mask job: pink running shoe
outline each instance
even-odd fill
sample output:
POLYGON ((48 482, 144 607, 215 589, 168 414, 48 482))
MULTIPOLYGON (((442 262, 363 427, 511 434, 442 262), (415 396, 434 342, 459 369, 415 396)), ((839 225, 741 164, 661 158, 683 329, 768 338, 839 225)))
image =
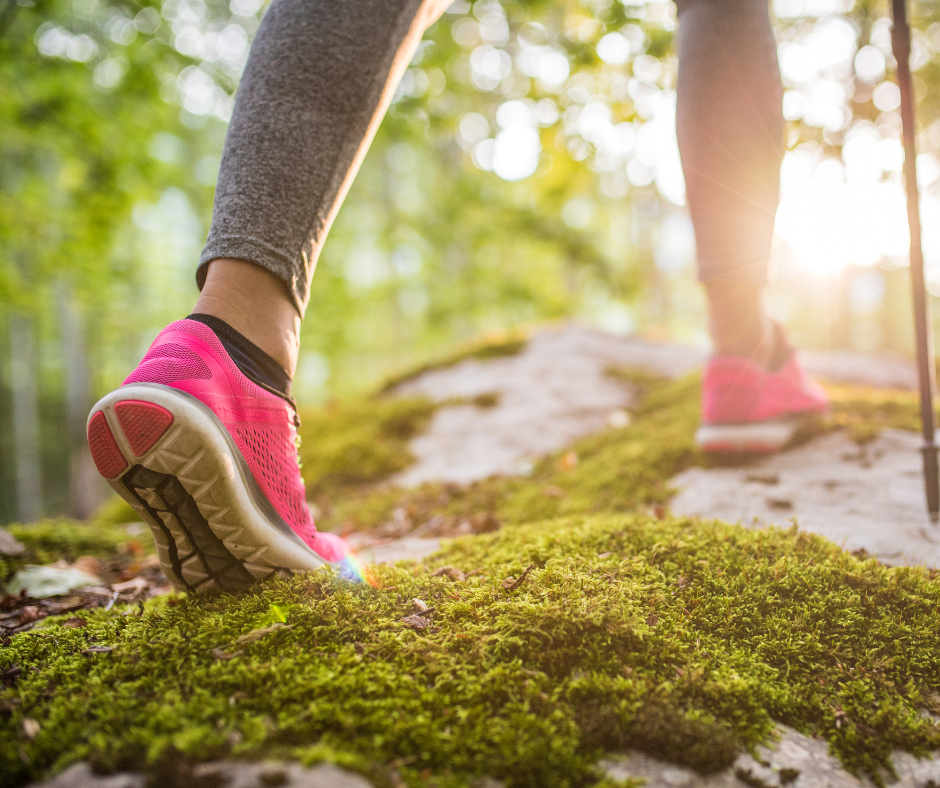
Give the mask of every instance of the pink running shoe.
POLYGON ((216 589, 235 592, 274 574, 311 570, 330 564, 354 575, 355 562, 345 542, 338 536, 317 531, 305 501, 305 493, 297 458, 297 427, 294 403, 252 382, 235 365, 212 330, 198 321, 182 320, 169 325, 157 338, 138 367, 119 388, 96 403, 88 419, 88 442, 97 468, 113 488, 140 513, 153 532, 164 573, 177 588, 189 591, 216 589))
POLYGON ((790 443, 809 420, 828 410, 828 397, 822 388, 809 377, 799 364, 795 353, 778 329, 778 336, 785 353, 785 362, 774 372, 770 372, 742 357, 722 355, 710 359, 703 377, 702 420, 694 438, 699 448, 708 453, 767 453, 780 450, 790 443))

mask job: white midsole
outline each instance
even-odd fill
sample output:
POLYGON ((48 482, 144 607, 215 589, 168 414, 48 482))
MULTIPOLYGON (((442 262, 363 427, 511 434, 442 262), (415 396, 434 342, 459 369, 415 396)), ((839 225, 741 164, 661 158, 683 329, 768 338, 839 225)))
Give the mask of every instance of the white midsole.
MULTIPOLYGON (((235 448, 225 427, 212 412, 195 398, 164 385, 138 382, 124 386, 108 394, 95 405, 88 420, 99 411, 103 412, 116 441, 130 468, 139 465, 156 472, 176 477, 195 502, 212 531, 253 576, 260 579, 279 569, 295 572, 320 568, 327 563, 302 542, 281 520, 281 528, 252 496, 252 486, 256 496, 261 494, 242 456, 232 456, 235 448), (150 402, 166 409, 173 415, 173 422, 152 448, 141 457, 136 457, 124 435, 114 411, 115 404, 127 400, 150 402)), ((121 482, 126 471, 108 483, 151 525, 161 562, 170 575, 174 575, 164 529, 151 522, 147 512, 121 482)), ((163 520, 177 541, 180 555, 191 554, 195 550, 168 514, 163 520)), ((195 561, 183 565, 184 581, 195 588, 204 574, 195 561)), ((183 587, 180 577, 170 576, 175 585, 183 587)))
POLYGON ((711 446, 732 446, 744 449, 751 447, 782 448, 792 441, 800 427, 799 419, 782 420, 737 424, 701 424, 695 434, 695 440, 698 446, 705 449, 711 446))

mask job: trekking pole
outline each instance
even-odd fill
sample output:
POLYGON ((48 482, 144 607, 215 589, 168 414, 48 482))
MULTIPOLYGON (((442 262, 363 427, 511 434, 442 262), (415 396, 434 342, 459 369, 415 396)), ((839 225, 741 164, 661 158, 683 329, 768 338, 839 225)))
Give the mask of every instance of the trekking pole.
POLYGON ((907 17, 906 0, 892 0, 893 21, 892 32, 892 50, 897 63, 897 78, 901 100, 902 136, 905 156, 903 169, 906 188, 907 210, 910 232, 910 273, 912 286, 921 418, 924 443, 922 450, 927 506, 931 521, 936 524, 940 518, 940 470, 938 466, 938 448, 935 441, 935 419, 934 402, 936 383, 929 298, 925 285, 916 164, 914 105, 910 67, 911 35, 907 17))

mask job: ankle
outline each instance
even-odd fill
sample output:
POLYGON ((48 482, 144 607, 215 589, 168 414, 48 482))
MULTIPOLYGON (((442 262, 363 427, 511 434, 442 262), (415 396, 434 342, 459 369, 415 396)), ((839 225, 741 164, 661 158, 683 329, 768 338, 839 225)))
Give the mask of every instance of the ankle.
POLYGON ((222 320, 280 364, 291 378, 294 374, 299 348, 300 317, 282 282, 273 274, 261 267, 241 260, 217 259, 210 263, 203 289, 193 309, 192 313, 208 315, 222 320))
POLYGON ((709 326, 715 353, 719 355, 733 355, 747 358, 762 368, 769 369, 776 355, 777 339, 775 325, 767 313, 764 304, 762 287, 723 282, 706 284, 705 288, 709 304, 709 326))

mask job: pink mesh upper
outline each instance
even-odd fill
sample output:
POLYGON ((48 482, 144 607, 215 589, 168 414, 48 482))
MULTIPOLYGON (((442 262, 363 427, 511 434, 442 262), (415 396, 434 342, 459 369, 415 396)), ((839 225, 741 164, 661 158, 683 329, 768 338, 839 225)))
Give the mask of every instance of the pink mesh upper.
POLYGON ((170 325, 158 336, 140 364, 124 383, 149 382, 164 384, 190 394, 208 406, 223 423, 242 454, 259 486, 281 516, 308 545, 328 561, 341 560, 348 551, 343 541, 334 535, 318 533, 305 501, 305 491, 297 460, 294 412, 288 402, 260 387, 245 376, 227 354, 214 332, 206 325, 197 321, 181 320, 170 325))
POLYGON ((708 424, 732 424, 764 421, 794 414, 826 411, 829 400, 822 388, 809 377, 799 364, 792 352, 784 366, 775 372, 768 372, 744 358, 735 356, 715 356, 708 362, 703 379, 702 420, 708 424))

